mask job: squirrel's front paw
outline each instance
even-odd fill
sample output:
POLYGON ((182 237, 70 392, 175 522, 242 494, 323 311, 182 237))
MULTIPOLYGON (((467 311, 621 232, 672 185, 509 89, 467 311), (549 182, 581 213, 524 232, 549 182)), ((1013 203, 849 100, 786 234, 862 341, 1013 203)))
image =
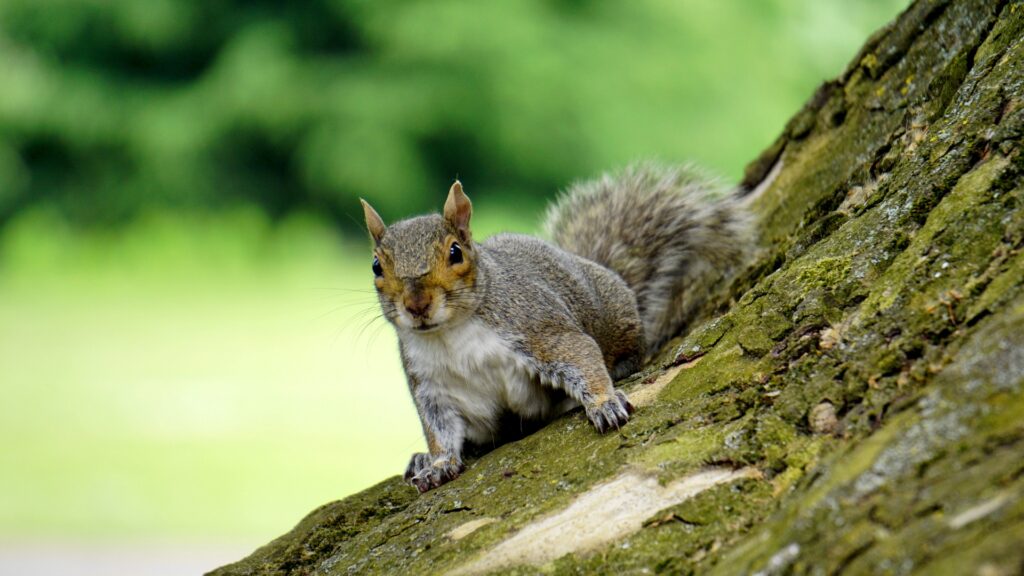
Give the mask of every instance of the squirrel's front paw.
POLYGON ((416 453, 412 457, 403 478, 422 493, 455 479, 464 470, 464 466, 459 457, 452 454, 434 457, 426 453, 416 453))
POLYGON ((603 433, 613 428, 618 429, 629 421, 629 415, 635 410, 629 402, 626 396, 622 391, 617 390, 601 403, 585 407, 587 416, 599 433, 603 433))

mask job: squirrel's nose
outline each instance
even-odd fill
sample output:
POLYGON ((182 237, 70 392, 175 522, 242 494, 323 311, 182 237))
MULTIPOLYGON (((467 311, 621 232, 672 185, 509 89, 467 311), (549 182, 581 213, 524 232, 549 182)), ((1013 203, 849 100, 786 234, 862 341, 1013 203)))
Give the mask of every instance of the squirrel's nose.
POLYGON ((427 313, 432 301, 429 295, 423 292, 414 292, 416 293, 406 294, 403 300, 405 308, 415 317, 425 317, 427 313))

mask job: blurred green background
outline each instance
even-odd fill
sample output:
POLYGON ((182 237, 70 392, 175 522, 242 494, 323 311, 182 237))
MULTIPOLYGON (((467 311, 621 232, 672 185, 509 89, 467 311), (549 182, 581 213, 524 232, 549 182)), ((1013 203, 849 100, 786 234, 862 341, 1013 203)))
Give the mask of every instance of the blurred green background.
POLYGON ((317 0, 306 2, 202 0, 0 0, 0 460, 0 539, 158 539, 237 542, 250 547, 286 530, 308 510, 398 472, 422 442, 389 327, 376 316, 358 196, 369 198, 387 220, 440 206, 452 178, 459 176, 474 200, 477 235, 504 229, 531 231, 545 200, 570 182, 639 159, 692 160, 734 181, 822 81, 838 74, 871 32, 895 16, 908 0, 526 1, 522 2, 317 0))

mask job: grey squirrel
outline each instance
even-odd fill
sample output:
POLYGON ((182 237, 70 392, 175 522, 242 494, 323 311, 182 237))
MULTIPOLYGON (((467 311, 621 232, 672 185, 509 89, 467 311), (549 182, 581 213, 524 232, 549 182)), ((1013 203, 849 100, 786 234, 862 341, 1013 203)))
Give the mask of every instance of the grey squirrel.
POLYGON ((750 226, 737 194, 714 198, 715 185, 691 169, 643 165, 574 186, 549 208, 544 227, 554 242, 507 232, 476 243, 470 229, 472 205, 458 180, 451 186, 442 214, 421 215, 386 226, 375 210, 361 199, 366 223, 374 244, 372 270, 382 312, 398 333, 401 358, 430 452, 413 454, 404 479, 423 492, 456 478, 462 470, 465 443, 488 444, 499 434, 503 413, 544 422, 580 404, 599 433, 626 425, 633 408, 624 393, 613 388, 613 381, 638 371, 648 356, 679 331, 702 298, 692 292, 704 277, 734 270, 751 250, 750 226))

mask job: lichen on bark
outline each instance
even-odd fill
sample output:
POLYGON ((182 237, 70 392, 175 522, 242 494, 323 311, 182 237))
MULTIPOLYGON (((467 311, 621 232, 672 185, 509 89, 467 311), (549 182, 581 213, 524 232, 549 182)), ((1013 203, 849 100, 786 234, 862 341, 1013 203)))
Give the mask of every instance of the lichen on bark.
POLYGON ((704 310, 706 320, 665 349, 648 371, 622 384, 632 394, 650 399, 621 431, 599 437, 577 411, 472 463, 461 478, 421 497, 396 478, 313 512, 290 532, 216 574, 437 573, 463 568, 524 528, 577 502, 579 495, 627 471, 655 477, 665 486, 710 467, 758 470, 655 512, 636 532, 588 549, 575 550, 541 566, 503 566, 506 573, 831 573, 1016 574, 1024 570, 1024 359, 1024 161, 1024 5, 1014 0, 918 0, 892 24, 873 36, 841 77, 824 84, 768 150, 748 168, 743 186, 760 189, 753 205, 766 247, 754 265, 704 310))

